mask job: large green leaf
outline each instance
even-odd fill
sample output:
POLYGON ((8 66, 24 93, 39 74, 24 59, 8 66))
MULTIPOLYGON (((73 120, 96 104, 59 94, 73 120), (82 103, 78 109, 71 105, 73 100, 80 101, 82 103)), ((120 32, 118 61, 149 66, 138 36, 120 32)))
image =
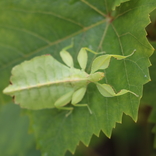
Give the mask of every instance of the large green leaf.
MULTIPOLYGON (((145 27, 149 22, 148 14, 155 8, 156 4, 155 0, 133 0, 123 3, 114 11, 111 10, 115 8, 114 4, 119 6, 119 1, 99 0, 100 1, 93 0, 87 1, 83 0, 79 1, 61 0, 54 1, 44 0, 37 1, 23 0, 19 1, 11 0, 1 0, 0 5, 0 35, 0 50, 4 53, 0 53, 0 68, 1 72, 0 83, 1 92, 8 84, 11 69, 14 65, 19 63, 34 56, 49 53, 60 61, 59 52, 60 50, 71 43, 72 37, 74 40, 74 47, 70 51, 75 60, 78 52, 81 47, 88 47, 95 51, 104 51, 109 54, 129 55, 136 48, 136 53, 128 59, 122 61, 112 60, 109 67, 105 72, 105 82, 111 85, 118 91, 123 88, 131 90, 141 96, 143 84, 150 80, 148 70, 150 63, 148 59, 153 50, 146 39, 145 27)), ((105 98, 96 90, 94 85, 90 85, 83 101, 88 103, 93 112, 93 116, 89 114, 87 109, 83 108, 76 108, 70 116, 65 117, 66 111, 59 111, 56 109, 48 109, 37 111, 30 111, 29 114, 32 121, 32 126, 37 139, 37 143, 41 150, 44 156, 49 155, 62 156, 67 149, 73 153, 80 140, 87 146, 93 133, 97 135, 102 130, 109 138, 116 122, 121 122, 122 114, 124 113, 131 116, 136 122, 137 118, 137 113, 140 100, 133 95, 129 94, 123 96, 112 98, 105 98)), ((0 93, 0 103, 8 103, 11 99, 0 93)), ((90 64, 94 56, 91 53, 89 56, 90 64)))

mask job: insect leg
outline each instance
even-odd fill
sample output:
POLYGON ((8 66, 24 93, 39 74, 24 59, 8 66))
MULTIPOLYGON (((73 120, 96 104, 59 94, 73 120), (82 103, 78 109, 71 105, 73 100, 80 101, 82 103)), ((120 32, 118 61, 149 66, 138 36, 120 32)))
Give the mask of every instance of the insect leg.
POLYGON ((107 84, 102 84, 96 83, 96 85, 100 93, 105 97, 111 97, 118 96, 128 93, 128 92, 133 94, 137 97, 139 96, 133 92, 129 90, 123 89, 117 93, 115 93, 115 92, 111 86, 107 84))
POLYGON ((62 110, 69 110, 69 113, 66 114, 67 117, 72 111, 73 109, 73 107, 63 107, 66 105, 71 101, 72 97, 74 91, 70 91, 72 92, 69 92, 59 98, 54 104, 55 107, 62 110))
POLYGON ((96 55, 101 54, 106 52, 96 52, 86 47, 82 48, 81 48, 79 53, 77 59, 82 70, 85 70, 87 63, 88 58, 87 51, 88 51, 96 55))
POLYGON ((91 115, 92 113, 92 112, 89 106, 87 105, 89 104, 73 104, 74 106, 79 107, 83 107, 83 106, 87 107, 91 115))
POLYGON ((62 50, 60 53, 60 55, 64 63, 68 66, 72 68, 74 66, 73 59, 69 52, 65 51, 67 50, 62 50))
POLYGON ((104 51, 102 52, 96 52, 86 47, 83 47, 85 48, 81 48, 83 49, 97 55, 100 54, 106 53, 104 51))
POLYGON ((82 107, 84 106, 87 107, 90 113, 91 115, 92 113, 92 112, 88 105, 89 104, 78 104, 78 102, 80 102, 83 98, 86 92, 87 87, 83 87, 79 89, 73 93, 71 104, 75 106, 82 107))
POLYGON ((73 66, 73 59, 69 52, 66 50, 72 48, 73 46, 73 40, 71 44, 72 45, 70 45, 66 47, 61 50, 60 55, 64 63, 68 66, 72 68, 73 66))
POLYGON ((100 69, 104 69, 108 68, 110 61, 112 57, 116 58, 117 60, 121 60, 129 57, 134 54, 135 50, 136 51, 135 49, 131 54, 126 56, 120 55, 116 55, 108 54, 99 56, 95 58, 92 64, 91 71, 91 73, 93 73, 100 69))

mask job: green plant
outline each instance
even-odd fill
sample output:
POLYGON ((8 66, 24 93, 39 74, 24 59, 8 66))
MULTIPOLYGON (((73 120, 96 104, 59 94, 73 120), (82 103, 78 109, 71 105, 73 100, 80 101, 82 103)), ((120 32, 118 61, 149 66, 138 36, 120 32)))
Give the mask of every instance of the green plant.
MULTIPOLYGON (((41 152, 43 156, 56 156, 71 155, 67 151, 74 153, 77 146, 80 141, 87 146, 89 145, 92 135, 99 136, 101 130, 109 138, 117 122, 121 124, 123 113, 130 116, 135 121, 137 122, 138 110, 143 90, 143 85, 150 80, 148 69, 150 65, 149 57, 151 56, 154 50, 147 40, 145 28, 150 22, 149 13, 156 8, 156 4, 155 0, 129 0, 131 1, 123 0, 98 0, 65 0, 59 0, 29 1, 1 0, 0 5, 1 10, 0 21, 0 65, 1 69, 0 86, 1 93, 0 98, 1 109, 0 116, 0 125, 2 128, 0 132, 1 137, 0 146, 1 155, 11 156, 18 155, 40 155, 40 152, 34 150, 34 140, 36 140, 37 147, 41 152), (61 111, 55 108, 50 109, 30 110, 21 109, 16 105, 11 104, 11 98, 3 94, 2 91, 8 84, 11 70, 14 66, 24 61, 43 54, 52 54, 60 63, 59 51, 71 43, 72 37, 74 40, 74 46, 69 51, 73 57, 77 69, 79 64, 76 60, 77 54, 81 47, 87 47, 98 52, 104 51, 108 54, 121 55, 126 56, 136 49, 135 54, 129 59, 124 59, 120 61, 111 60, 109 68, 104 69, 105 77, 101 82, 109 84, 115 88, 117 93, 121 88, 133 91, 139 95, 138 98, 131 94, 126 94, 121 96, 108 98, 104 97, 99 93, 94 84, 90 84, 84 97, 81 103, 87 103, 92 110, 94 110, 94 114, 90 115, 85 107, 76 107, 72 113, 67 118, 65 117, 66 111, 61 111), (11 133, 8 126, 2 126, 7 123, 16 123, 11 133), (27 136, 26 132, 28 129, 28 120, 26 116, 29 116, 30 123, 29 130, 32 134, 27 136), (8 140, 11 134, 9 145, 5 144, 5 140, 8 140), (21 117, 18 115, 21 111, 23 115, 21 117), (18 136, 20 138, 15 140, 14 136, 18 136), (26 140, 23 145, 20 140, 26 140), (3 150, 6 145, 8 150, 3 150)), ((97 56, 89 53, 88 64, 86 70, 88 74, 93 59, 97 56)))

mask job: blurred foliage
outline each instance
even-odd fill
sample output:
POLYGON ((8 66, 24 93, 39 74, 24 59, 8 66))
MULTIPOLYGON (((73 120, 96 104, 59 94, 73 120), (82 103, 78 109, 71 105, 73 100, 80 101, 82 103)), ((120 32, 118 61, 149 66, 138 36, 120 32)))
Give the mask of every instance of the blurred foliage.
POLYGON ((20 110, 19 106, 15 105, 13 105, 12 103, 2 107, 2 108, 0 111, 0 151, 1 155, 6 156, 40 156, 40 152, 36 150, 35 140, 33 135, 32 134, 28 134, 28 130, 29 122, 28 117, 24 115, 20 115, 20 110))

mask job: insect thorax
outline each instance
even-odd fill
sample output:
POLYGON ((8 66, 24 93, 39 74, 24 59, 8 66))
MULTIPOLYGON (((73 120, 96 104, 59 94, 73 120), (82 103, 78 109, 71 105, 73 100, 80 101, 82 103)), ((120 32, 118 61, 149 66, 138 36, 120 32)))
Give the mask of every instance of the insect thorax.
POLYGON ((82 70, 78 69, 74 69, 76 68, 73 69, 72 68, 69 76, 70 84, 76 89, 86 86, 89 82, 88 79, 89 74, 82 70))
POLYGON ((88 80, 92 82, 97 82, 104 78, 104 73, 102 72, 96 72, 94 73, 89 75, 88 80))

